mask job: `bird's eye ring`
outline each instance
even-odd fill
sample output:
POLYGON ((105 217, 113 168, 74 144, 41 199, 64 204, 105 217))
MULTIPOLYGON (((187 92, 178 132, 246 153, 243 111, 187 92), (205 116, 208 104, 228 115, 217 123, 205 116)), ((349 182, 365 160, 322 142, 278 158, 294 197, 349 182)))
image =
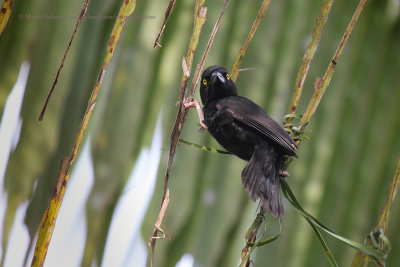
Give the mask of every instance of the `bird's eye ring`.
POLYGON ((207 80, 205 79, 203 79, 203 84, 206 85, 207 85, 207 80))
POLYGON ((230 78, 230 76, 227 72, 226 77, 226 79, 229 80, 230 78))

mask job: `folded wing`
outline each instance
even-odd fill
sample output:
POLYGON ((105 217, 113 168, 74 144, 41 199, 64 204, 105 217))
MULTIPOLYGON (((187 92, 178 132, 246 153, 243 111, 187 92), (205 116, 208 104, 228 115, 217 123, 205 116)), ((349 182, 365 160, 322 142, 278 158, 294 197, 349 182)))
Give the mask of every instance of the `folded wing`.
POLYGON ((297 147, 295 143, 286 131, 277 122, 267 115, 263 109, 253 102, 243 97, 233 96, 235 97, 227 97, 220 100, 217 106, 217 109, 227 108, 232 114, 233 119, 256 131, 261 135, 265 136, 266 138, 282 148, 283 152, 287 155, 292 156, 296 156, 297 147))

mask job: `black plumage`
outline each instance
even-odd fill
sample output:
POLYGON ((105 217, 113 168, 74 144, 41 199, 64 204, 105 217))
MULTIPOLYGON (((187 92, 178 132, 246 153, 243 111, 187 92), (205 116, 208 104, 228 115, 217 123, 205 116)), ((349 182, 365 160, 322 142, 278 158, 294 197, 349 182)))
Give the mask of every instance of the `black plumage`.
POLYGON ((245 97, 238 96, 235 84, 230 78, 227 70, 221 66, 216 65, 209 67, 203 72, 200 89, 201 98, 203 105, 204 119, 203 123, 207 126, 209 132, 226 150, 248 162, 242 173, 242 182, 250 198, 254 201, 260 198, 263 210, 277 217, 282 217, 284 213, 280 191, 279 180, 279 173, 283 168, 284 159, 285 155, 296 156, 296 145, 290 136, 279 124, 266 114, 262 108, 245 97))

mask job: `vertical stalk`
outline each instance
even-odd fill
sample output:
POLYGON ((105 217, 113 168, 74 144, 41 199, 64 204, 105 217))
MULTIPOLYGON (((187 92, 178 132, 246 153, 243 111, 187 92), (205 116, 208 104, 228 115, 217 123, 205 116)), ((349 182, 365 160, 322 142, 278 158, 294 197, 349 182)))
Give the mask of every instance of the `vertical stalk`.
POLYGON ((136 5, 136 0, 125 0, 123 2, 108 42, 106 56, 104 60, 97 80, 88 103, 81 125, 78 131, 70 157, 63 159, 60 168, 56 187, 49 205, 44 214, 36 243, 34 255, 30 266, 43 266, 46 256, 48 247, 50 243, 58 214, 67 186, 70 175, 69 170, 77 155, 90 119, 106 72, 106 68, 112 59, 114 52, 127 18, 132 14, 136 5))

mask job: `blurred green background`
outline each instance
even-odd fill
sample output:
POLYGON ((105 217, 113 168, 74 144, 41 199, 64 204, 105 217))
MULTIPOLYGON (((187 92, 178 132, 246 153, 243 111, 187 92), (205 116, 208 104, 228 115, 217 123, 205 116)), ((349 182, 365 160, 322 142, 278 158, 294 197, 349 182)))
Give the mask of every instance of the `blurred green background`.
MULTIPOLYGON (((400 146, 400 2, 396 0, 368 1, 341 58, 329 87, 305 133, 311 138, 302 142, 298 158, 290 165, 288 182, 304 208, 339 234, 362 243, 375 224, 393 174, 400 146)), ((78 15, 83 1, 26 1, 15 1, 10 19, 0 38, 0 111, 2 115, 7 97, 16 81, 21 63, 26 60, 31 64, 21 112, 22 126, 19 142, 9 159, 3 185, 8 199, 2 231, 3 256, 17 207, 25 201, 30 202, 24 220, 33 239, 54 187, 61 158, 69 154, 89 97, 97 77, 114 20, 110 19, 85 19, 78 31, 43 122, 38 123, 38 117, 76 23, 76 19, 66 17, 78 15), (58 19, 34 18, 41 15, 66 16, 58 19)), ((87 223, 87 237, 82 266, 100 266, 112 213, 131 170, 142 148, 150 145, 158 114, 162 113, 163 137, 162 153, 155 191, 141 230, 144 241, 150 237, 160 206, 163 180, 169 145, 169 138, 177 111, 175 104, 178 99, 182 58, 186 53, 193 25, 194 1, 178 0, 163 35, 161 48, 152 48, 169 1, 137 1, 135 13, 127 21, 115 55, 109 67, 89 129, 95 177, 95 181, 86 205, 87 223)), ((210 153, 180 144, 170 175, 170 202, 162 227, 171 238, 157 241, 155 266, 174 266, 185 253, 193 254, 196 266, 234 266, 238 264, 246 230, 254 219, 257 205, 250 201, 241 185, 240 174, 246 163, 232 156, 210 153)), ((240 74, 237 84, 239 93, 262 105, 271 116, 281 122, 287 111, 298 69, 322 2, 313 0, 294 1, 272 0, 242 63, 242 68, 256 68, 240 74)), ((254 256, 254 266, 329 266, 315 234, 301 216, 287 203, 282 237, 267 246, 259 248, 254 256)), ((205 65, 221 64, 230 69, 237 53, 244 42, 262 2, 232 0, 224 16, 205 65)), ((313 91, 314 79, 323 75, 358 3, 354 0, 339 0, 334 3, 316 55, 311 65, 298 112, 303 113, 313 91)), ((191 110, 183 129, 182 139, 218 148, 218 144, 205 132, 200 131, 196 112, 191 110)), ((193 64, 198 63, 224 1, 206 1, 208 11, 193 64)), ((394 203, 388 236, 392 243, 392 251, 388 259, 388 266, 400 266, 399 198, 394 203)), ((90 3, 87 16, 107 16, 117 14, 122 1, 98 0, 90 3)), ((340 266, 349 266, 356 251, 327 236, 328 243, 340 266)), ((270 235, 279 232, 279 225, 271 218, 267 218, 270 235)))

